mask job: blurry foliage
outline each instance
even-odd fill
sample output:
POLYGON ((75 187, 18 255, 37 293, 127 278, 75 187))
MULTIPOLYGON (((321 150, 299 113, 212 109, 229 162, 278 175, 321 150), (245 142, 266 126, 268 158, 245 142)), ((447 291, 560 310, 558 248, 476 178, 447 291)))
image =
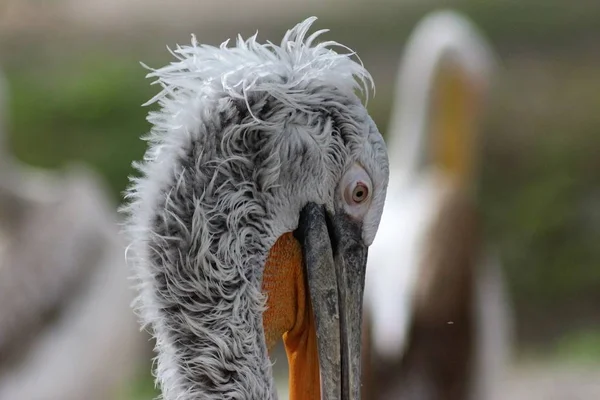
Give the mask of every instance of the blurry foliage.
MULTIPOLYGON (((486 1, 458 1, 459 8, 472 17, 499 50, 501 63, 485 126, 481 193, 489 237, 499 246, 517 308, 525 325, 530 312, 541 314, 547 320, 556 317, 555 327, 586 309, 600 300, 600 212, 600 159, 597 155, 600 145, 600 58, 587 55, 585 41, 600 32, 600 2, 582 2, 575 7, 552 0, 541 2, 492 2, 486 1)), ((56 167, 68 160, 84 160, 103 172, 117 198, 125 187, 131 162, 142 157, 146 144, 138 139, 147 132, 149 126, 145 119, 148 109, 140 106, 159 90, 151 85, 137 59, 148 61, 146 54, 126 52, 91 46, 76 54, 60 45, 55 52, 46 46, 32 47, 11 45, 14 56, 6 66, 11 87, 12 143, 16 154, 27 163, 47 167, 56 167)), ((378 16, 377 24, 358 29, 368 19, 319 22, 335 31, 336 38, 354 48, 362 55, 370 52, 387 64, 395 66, 407 34, 422 15, 430 9, 430 5, 393 9, 378 16)), ((380 128, 385 131, 392 92, 390 82, 378 82, 378 93, 368 106, 380 128)), ((160 61, 149 65, 161 65, 170 59, 160 44, 160 61)))
POLYGON ((153 378, 149 373, 147 365, 143 365, 144 374, 142 374, 136 379, 131 382, 126 383, 122 389, 116 394, 116 398, 113 400, 135 400, 133 399, 146 400, 155 399, 160 395, 160 391, 154 386, 153 378))
POLYGON ((132 160, 141 158, 146 144, 138 139, 147 132, 149 127, 145 120, 148 110, 140 105, 157 92, 144 78, 144 71, 139 64, 119 59, 102 58, 95 56, 67 69, 60 68, 41 74, 36 68, 15 70, 10 75, 12 119, 8 122, 12 129, 12 146, 17 155, 25 162, 44 167, 57 167, 69 160, 82 160, 88 162, 102 172, 117 195, 123 190, 127 182, 127 176, 132 172, 130 166, 132 160))
POLYGON ((562 362, 571 362, 579 364, 586 363, 597 364, 600 359, 600 334, 595 330, 583 330, 585 331, 571 333, 560 339, 556 345, 555 357, 562 362))
POLYGON ((517 302, 533 305, 555 307, 577 305, 573 300, 578 298, 597 299, 600 286, 600 245, 600 228, 597 213, 598 184, 600 180, 600 160, 597 155, 600 145, 600 75, 594 65, 599 65, 599 59, 579 59, 575 62, 566 57, 556 61, 540 58, 533 60, 525 58, 508 59, 500 73, 486 126, 486 141, 482 187, 485 214, 490 235, 499 241, 517 302))

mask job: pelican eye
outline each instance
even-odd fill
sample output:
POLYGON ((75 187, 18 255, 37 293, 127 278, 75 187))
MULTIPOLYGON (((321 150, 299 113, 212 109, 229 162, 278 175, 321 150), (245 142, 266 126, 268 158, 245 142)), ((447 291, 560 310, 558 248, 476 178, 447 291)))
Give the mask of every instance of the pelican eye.
POLYGON ((355 164, 345 173, 341 181, 342 197, 344 208, 347 213, 360 220, 366 213, 369 208, 372 191, 371 179, 365 170, 357 164, 355 164))
POLYGON ((355 203, 359 203, 359 204, 367 200, 369 195, 369 190, 367 186, 362 182, 357 182, 357 183, 352 193, 352 199, 355 203))

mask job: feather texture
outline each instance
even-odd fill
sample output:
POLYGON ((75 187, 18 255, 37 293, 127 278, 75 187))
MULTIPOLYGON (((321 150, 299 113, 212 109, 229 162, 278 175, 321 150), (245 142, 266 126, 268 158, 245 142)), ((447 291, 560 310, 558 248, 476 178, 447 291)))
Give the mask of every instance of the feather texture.
POLYGON ((372 80, 365 68, 348 54, 339 54, 331 49, 339 44, 332 42, 314 43, 323 30, 307 36, 313 17, 287 32, 280 45, 257 43, 256 35, 245 41, 240 37, 233 48, 226 42, 219 47, 199 45, 194 37, 191 45, 173 51, 177 61, 149 74, 163 90, 147 104, 157 102, 161 109, 148 115, 153 127, 148 137, 149 147, 142 163, 135 164, 143 176, 134 179, 126 195, 130 202, 123 210, 128 214, 127 230, 131 241, 128 258, 133 265, 140 293, 135 306, 150 329, 157 340, 157 378, 165 399, 259 399, 276 398, 262 325, 265 297, 261 292, 262 273, 268 251, 280 235, 296 228, 300 208, 311 200, 335 208, 333 193, 344 170, 357 159, 374 177, 373 211, 365 217, 364 239, 372 243, 379 221, 387 183, 387 157, 383 140, 355 92, 358 88, 368 92, 372 80))

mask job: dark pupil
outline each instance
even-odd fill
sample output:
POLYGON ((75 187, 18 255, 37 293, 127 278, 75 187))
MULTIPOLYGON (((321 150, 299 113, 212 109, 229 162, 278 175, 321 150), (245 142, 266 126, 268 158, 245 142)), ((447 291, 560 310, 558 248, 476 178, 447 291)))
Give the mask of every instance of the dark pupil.
POLYGON ((356 192, 356 196, 358 197, 362 197, 363 196, 363 192, 364 191, 360 190, 356 192))

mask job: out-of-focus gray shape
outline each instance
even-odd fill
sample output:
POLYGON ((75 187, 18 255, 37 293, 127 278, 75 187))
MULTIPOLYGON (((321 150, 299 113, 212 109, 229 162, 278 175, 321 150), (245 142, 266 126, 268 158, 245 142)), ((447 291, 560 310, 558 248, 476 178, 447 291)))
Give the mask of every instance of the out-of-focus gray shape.
POLYGON ((399 71, 395 101, 387 140, 390 159, 390 181, 385 208, 377 236, 370 249, 365 294, 365 342, 364 399, 441 400, 489 400, 499 391, 510 354, 512 322, 499 259, 486 248, 482 234, 477 195, 479 120, 495 62, 491 49, 476 28, 464 16, 452 11, 437 11, 426 16, 418 25, 408 41, 399 71))
MULTIPOLYGON (((125 380, 131 378, 146 348, 130 305, 133 298, 124 255, 124 247, 119 234, 114 207, 108 199, 101 178, 84 166, 72 165, 59 174, 23 166, 8 153, 2 125, 0 127, 0 400, 93 400, 108 399, 125 380)), ((4 120, 5 82, 0 75, 0 125, 4 120)))

